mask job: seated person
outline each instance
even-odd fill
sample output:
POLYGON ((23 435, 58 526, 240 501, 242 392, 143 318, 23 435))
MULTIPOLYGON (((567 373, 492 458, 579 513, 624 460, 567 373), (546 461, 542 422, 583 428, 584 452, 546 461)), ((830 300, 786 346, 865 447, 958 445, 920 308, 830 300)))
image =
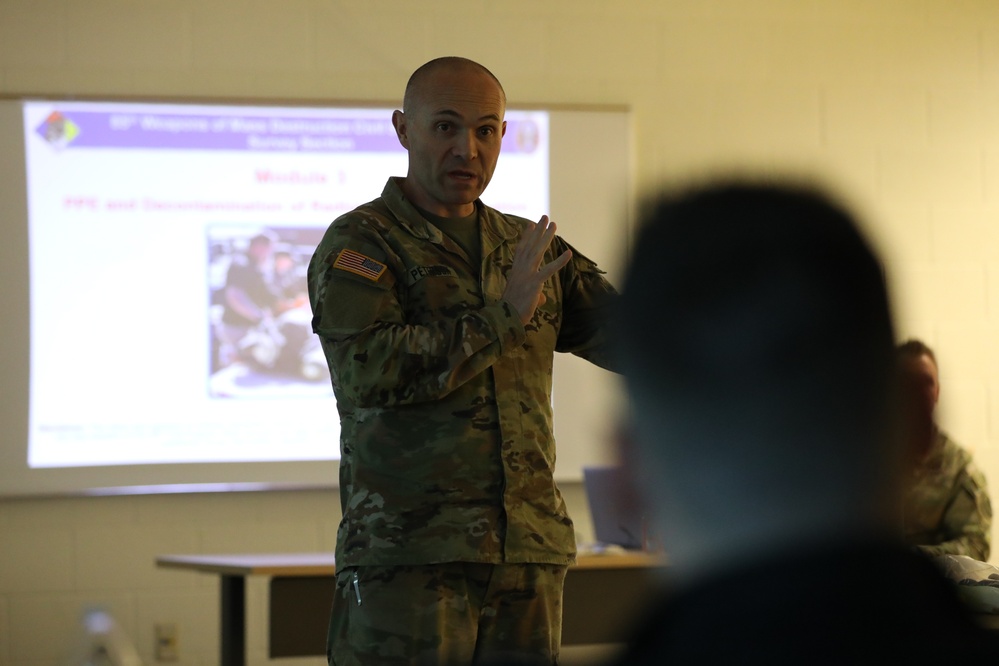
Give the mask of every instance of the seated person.
POLYGON ((620 656, 619 664, 920 664, 989 662, 999 654, 999 635, 976 625, 950 583, 929 558, 904 544, 899 526, 903 466, 894 334, 883 269, 849 213, 816 190, 776 185, 733 183, 707 186, 657 202, 635 240, 617 315, 619 364, 630 402, 620 433, 621 456, 661 536, 667 563, 663 597, 620 656))
POLYGON ((964 555, 983 562, 989 559, 992 512, 985 478, 974 464, 970 453, 950 439, 938 426, 934 417, 940 390, 938 369, 933 351, 920 340, 910 339, 896 348, 903 377, 916 400, 910 425, 909 439, 913 456, 906 494, 904 518, 906 540, 931 555, 964 555))

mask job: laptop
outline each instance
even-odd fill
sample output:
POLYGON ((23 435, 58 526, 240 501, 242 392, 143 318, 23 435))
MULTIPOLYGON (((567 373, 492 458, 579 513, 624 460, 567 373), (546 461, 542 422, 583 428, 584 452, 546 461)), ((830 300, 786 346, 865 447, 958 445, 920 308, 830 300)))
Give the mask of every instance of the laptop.
POLYGON ((623 505, 621 487, 627 482, 620 467, 614 466, 585 466, 583 470, 584 487, 593 523, 595 540, 601 545, 615 545, 627 549, 643 549, 644 521, 641 513, 623 505))

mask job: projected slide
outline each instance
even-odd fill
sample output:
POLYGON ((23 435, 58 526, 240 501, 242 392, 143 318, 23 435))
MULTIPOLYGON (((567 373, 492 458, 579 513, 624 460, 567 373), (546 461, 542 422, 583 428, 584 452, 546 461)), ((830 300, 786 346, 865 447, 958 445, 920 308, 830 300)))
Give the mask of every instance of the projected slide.
MULTIPOLYGON (((305 287, 305 268, 318 241, 333 218, 379 195, 388 176, 406 174, 406 156, 391 126, 391 109, 223 106, 30 101, 23 108, 28 191, 31 331, 29 466, 46 467, 171 463, 329 460, 338 457, 338 420, 327 368, 310 325, 311 317, 305 287)), ((510 111, 501 159, 484 201, 500 209, 534 219, 549 211, 549 116, 543 112, 510 111)))

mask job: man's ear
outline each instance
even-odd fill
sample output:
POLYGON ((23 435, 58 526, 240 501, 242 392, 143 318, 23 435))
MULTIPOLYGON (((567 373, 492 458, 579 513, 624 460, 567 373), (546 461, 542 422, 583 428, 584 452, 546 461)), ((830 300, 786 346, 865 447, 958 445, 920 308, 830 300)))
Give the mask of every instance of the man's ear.
POLYGON ((392 115, 392 122, 401 145, 408 150, 409 149, 408 130, 405 114, 399 110, 395 110, 392 115))

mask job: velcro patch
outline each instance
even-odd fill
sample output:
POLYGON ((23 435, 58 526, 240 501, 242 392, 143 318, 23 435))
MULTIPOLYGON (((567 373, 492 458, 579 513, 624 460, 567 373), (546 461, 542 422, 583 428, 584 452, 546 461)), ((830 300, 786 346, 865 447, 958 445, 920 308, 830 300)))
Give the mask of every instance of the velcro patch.
POLYGON ((409 270, 410 283, 413 284, 426 277, 457 277, 456 272, 450 267, 442 265, 435 265, 431 266, 417 266, 409 270))
POLYGON ((385 271, 387 267, 386 265, 358 252, 348 249, 343 249, 332 264, 333 267, 350 272, 369 279, 376 282, 385 271))

